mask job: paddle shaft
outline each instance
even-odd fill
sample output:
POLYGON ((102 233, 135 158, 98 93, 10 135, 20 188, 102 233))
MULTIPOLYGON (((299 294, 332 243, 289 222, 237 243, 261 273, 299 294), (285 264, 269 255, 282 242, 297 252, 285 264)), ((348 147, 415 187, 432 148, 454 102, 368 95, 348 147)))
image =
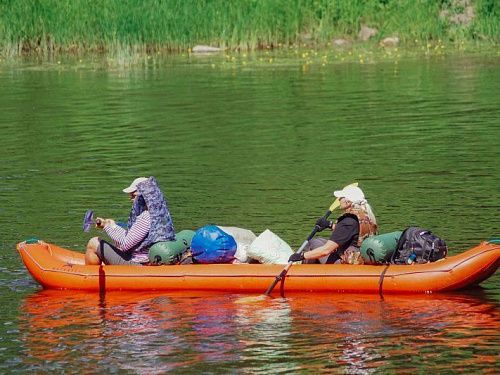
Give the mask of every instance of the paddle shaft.
MULTIPOLYGON (((293 262, 289 262, 286 266, 276 278, 266 291, 264 295, 269 295, 277 284, 279 282, 285 277, 293 262)), ((313 230, 304 242, 296 252, 296 253, 300 254, 308 243, 320 229, 318 226, 315 226, 313 230)), ((337 198, 332 204, 326 213, 325 212, 324 218, 327 219, 336 208, 340 206, 340 200, 337 198)), ((355 182, 345 187, 354 186, 358 186, 359 183, 355 182)), ((283 286, 282 284, 282 290, 283 286)), ((282 293, 283 294, 283 289, 282 293)))
MULTIPOLYGON (((289 262, 265 292, 265 295, 269 295, 273 290, 278 283, 284 278, 289 270, 293 264, 293 262, 289 262)), ((304 249, 308 244, 308 243, 314 236, 320 228, 316 225, 313 230, 295 253, 298 254, 302 253, 304 249)), ((332 205, 329 210, 325 213, 324 218, 326 219, 331 215, 332 211, 336 206, 338 199, 332 205)))

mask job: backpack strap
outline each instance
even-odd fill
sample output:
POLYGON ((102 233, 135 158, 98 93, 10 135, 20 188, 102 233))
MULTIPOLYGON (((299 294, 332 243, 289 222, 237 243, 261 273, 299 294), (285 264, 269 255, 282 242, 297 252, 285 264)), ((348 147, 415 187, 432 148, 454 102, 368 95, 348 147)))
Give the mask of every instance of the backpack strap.
MULTIPOLYGON (((422 259, 425 261, 430 262, 433 255, 434 254, 435 246, 436 239, 432 239, 431 245, 430 249, 426 246, 423 247, 422 259)), ((422 238, 424 246, 426 243, 426 237, 430 238, 428 239, 433 238, 432 232, 428 230, 423 230, 419 232, 419 236, 421 237, 423 236, 427 236, 422 238)))
POLYGON ((407 231, 412 227, 407 227, 402 233, 397 243, 396 248, 391 257, 390 262, 394 264, 396 259, 399 257, 400 251, 404 246, 406 242, 406 237, 407 231))
MULTIPOLYGON (((426 260, 429 262, 431 262, 431 260, 433 257, 436 246, 437 239, 433 239, 432 243, 431 248, 428 252, 428 256, 426 260)), ((431 233, 429 230, 429 234, 431 233)))

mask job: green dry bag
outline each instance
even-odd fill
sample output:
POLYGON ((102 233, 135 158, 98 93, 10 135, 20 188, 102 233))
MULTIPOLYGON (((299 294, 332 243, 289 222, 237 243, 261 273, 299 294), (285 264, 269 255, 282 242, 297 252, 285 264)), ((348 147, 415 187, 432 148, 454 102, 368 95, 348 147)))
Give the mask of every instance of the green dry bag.
POLYGON ((380 264, 389 263, 394 252, 397 246, 398 241, 403 231, 392 232, 368 237, 362 242, 360 250, 365 263, 366 264, 380 264))
POLYGON ((165 264, 173 264, 177 262, 185 251, 190 248, 192 239, 195 233, 194 231, 190 230, 183 230, 176 234, 176 240, 172 241, 166 241, 158 242, 151 246, 149 250, 149 259, 150 263, 158 265, 165 264))

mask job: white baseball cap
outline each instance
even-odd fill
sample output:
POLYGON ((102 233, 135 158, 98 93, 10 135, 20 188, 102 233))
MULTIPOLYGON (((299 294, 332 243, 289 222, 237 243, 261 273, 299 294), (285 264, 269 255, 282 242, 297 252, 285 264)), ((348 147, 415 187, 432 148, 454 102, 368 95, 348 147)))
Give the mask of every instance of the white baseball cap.
POLYGON ((334 191, 333 195, 338 198, 344 198, 352 202, 352 203, 356 203, 361 204, 365 202, 365 197, 363 192, 359 187, 353 186, 347 186, 341 190, 335 191, 334 191))
POLYGON ((136 191, 137 190, 137 186, 138 184, 147 180, 149 180, 145 177, 138 177, 140 178, 136 178, 127 188, 123 189, 123 192, 126 193, 131 193, 136 191))

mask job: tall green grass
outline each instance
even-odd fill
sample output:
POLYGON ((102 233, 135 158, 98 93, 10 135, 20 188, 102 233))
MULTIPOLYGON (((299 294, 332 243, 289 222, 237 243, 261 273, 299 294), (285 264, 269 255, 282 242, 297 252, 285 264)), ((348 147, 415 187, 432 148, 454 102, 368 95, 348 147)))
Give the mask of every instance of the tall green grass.
POLYGON ((375 42, 386 36, 397 35, 403 42, 410 43, 435 39, 458 41, 480 40, 499 43, 499 1, 491 0, 474 0, 476 17, 472 23, 466 26, 457 26, 440 17, 440 9, 453 6, 453 0, 0 0, 0 51, 13 54, 60 51, 108 51, 128 49, 137 50, 185 50, 197 44, 208 44, 233 49, 249 50, 263 48, 293 45, 305 42, 322 46, 328 45, 333 38, 347 38, 355 40, 362 24, 377 28, 378 32, 375 42))

